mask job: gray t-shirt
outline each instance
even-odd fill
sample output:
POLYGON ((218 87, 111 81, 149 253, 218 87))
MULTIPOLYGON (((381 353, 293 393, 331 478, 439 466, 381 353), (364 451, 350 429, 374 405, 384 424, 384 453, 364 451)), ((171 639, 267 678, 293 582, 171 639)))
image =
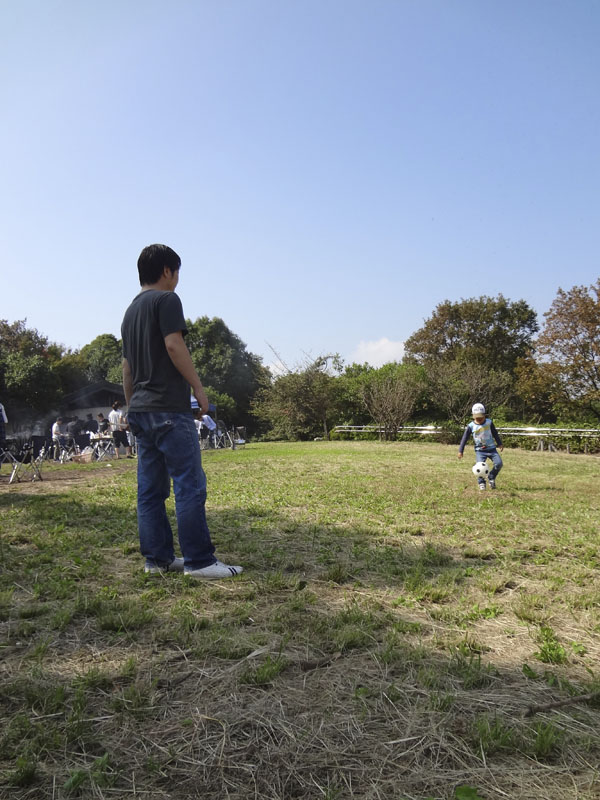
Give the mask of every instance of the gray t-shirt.
POLYGON ((121 328, 123 356, 128 361, 132 375, 133 391, 128 411, 147 411, 190 412, 190 386, 173 364, 166 349, 164 339, 167 335, 180 331, 186 336, 187 330, 180 299, 173 291, 145 290, 136 296, 125 313, 121 328))

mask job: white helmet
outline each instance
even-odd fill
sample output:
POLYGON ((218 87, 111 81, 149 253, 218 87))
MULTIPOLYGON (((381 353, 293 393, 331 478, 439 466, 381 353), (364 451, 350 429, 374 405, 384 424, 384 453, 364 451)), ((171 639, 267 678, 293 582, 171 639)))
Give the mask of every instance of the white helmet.
POLYGON ((485 416, 486 412, 484 405, 480 403, 477 403, 472 406, 472 415, 475 416, 485 416))

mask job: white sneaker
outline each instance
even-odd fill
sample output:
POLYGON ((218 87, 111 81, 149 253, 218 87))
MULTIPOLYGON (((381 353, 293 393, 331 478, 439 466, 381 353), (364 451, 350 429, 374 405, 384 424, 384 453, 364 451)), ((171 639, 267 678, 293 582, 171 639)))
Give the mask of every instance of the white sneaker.
POLYGON ((479 483, 479 489, 480 491, 484 491, 486 490, 486 486, 485 483, 479 483))
POLYGON ((490 489, 496 489, 496 486, 495 479, 491 478, 489 478, 489 483, 490 489))
POLYGON ((176 557, 169 565, 161 567, 157 565, 146 563, 144 570, 146 574, 159 574, 170 571, 175 572, 183 572, 184 568, 184 559, 176 557))
POLYGON ((193 570, 185 569, 183 574, 194 578, 210 580, 230 578, 240 574, 244 569, 240 566, 231 566, 217 560, 215 563, 207 567, 193 570))

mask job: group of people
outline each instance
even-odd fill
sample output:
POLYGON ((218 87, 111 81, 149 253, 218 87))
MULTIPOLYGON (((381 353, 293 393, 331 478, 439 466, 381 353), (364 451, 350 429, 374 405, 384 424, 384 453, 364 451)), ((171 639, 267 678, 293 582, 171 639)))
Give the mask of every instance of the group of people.
POLYGON ((124 446, 127 458, 133 458, 133 452, 134 438, 129 429, 127 418, 119 401, 115 401, 107 419, 102 412, 98 413, 95 421, 92 414, 88 413, 85 420, 80 420, 76 414, 67 423, 60 415, 52 425, 51 434, 54 451, 54 457, 56 461, 61 451, 76 442, 76 437, 82 434, 89 434, 91 438, 112 436, 116 459, 120 458, 120 447, 124 446))

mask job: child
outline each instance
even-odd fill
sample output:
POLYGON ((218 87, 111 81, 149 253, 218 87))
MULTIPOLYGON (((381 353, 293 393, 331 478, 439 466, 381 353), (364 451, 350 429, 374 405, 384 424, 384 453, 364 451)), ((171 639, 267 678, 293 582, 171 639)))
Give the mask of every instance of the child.
MULTIPOLYGON (((471 434, 474 440, 475 452, 477 462, 485 463, 486 459, 490 458, 494 465, 488 477, 490 489, 496 489, 496 478, 503 464, 495 445, 502 453, 503 449, 502 441, 492 420, 486 417, 485 405, 477 402, 472 408, 473 422, 468 423, 459 446, 458 458, 462 459, 464 448, 471 434)), ((485 477, 478 477, 479 490, 486 490, 485 477)))

